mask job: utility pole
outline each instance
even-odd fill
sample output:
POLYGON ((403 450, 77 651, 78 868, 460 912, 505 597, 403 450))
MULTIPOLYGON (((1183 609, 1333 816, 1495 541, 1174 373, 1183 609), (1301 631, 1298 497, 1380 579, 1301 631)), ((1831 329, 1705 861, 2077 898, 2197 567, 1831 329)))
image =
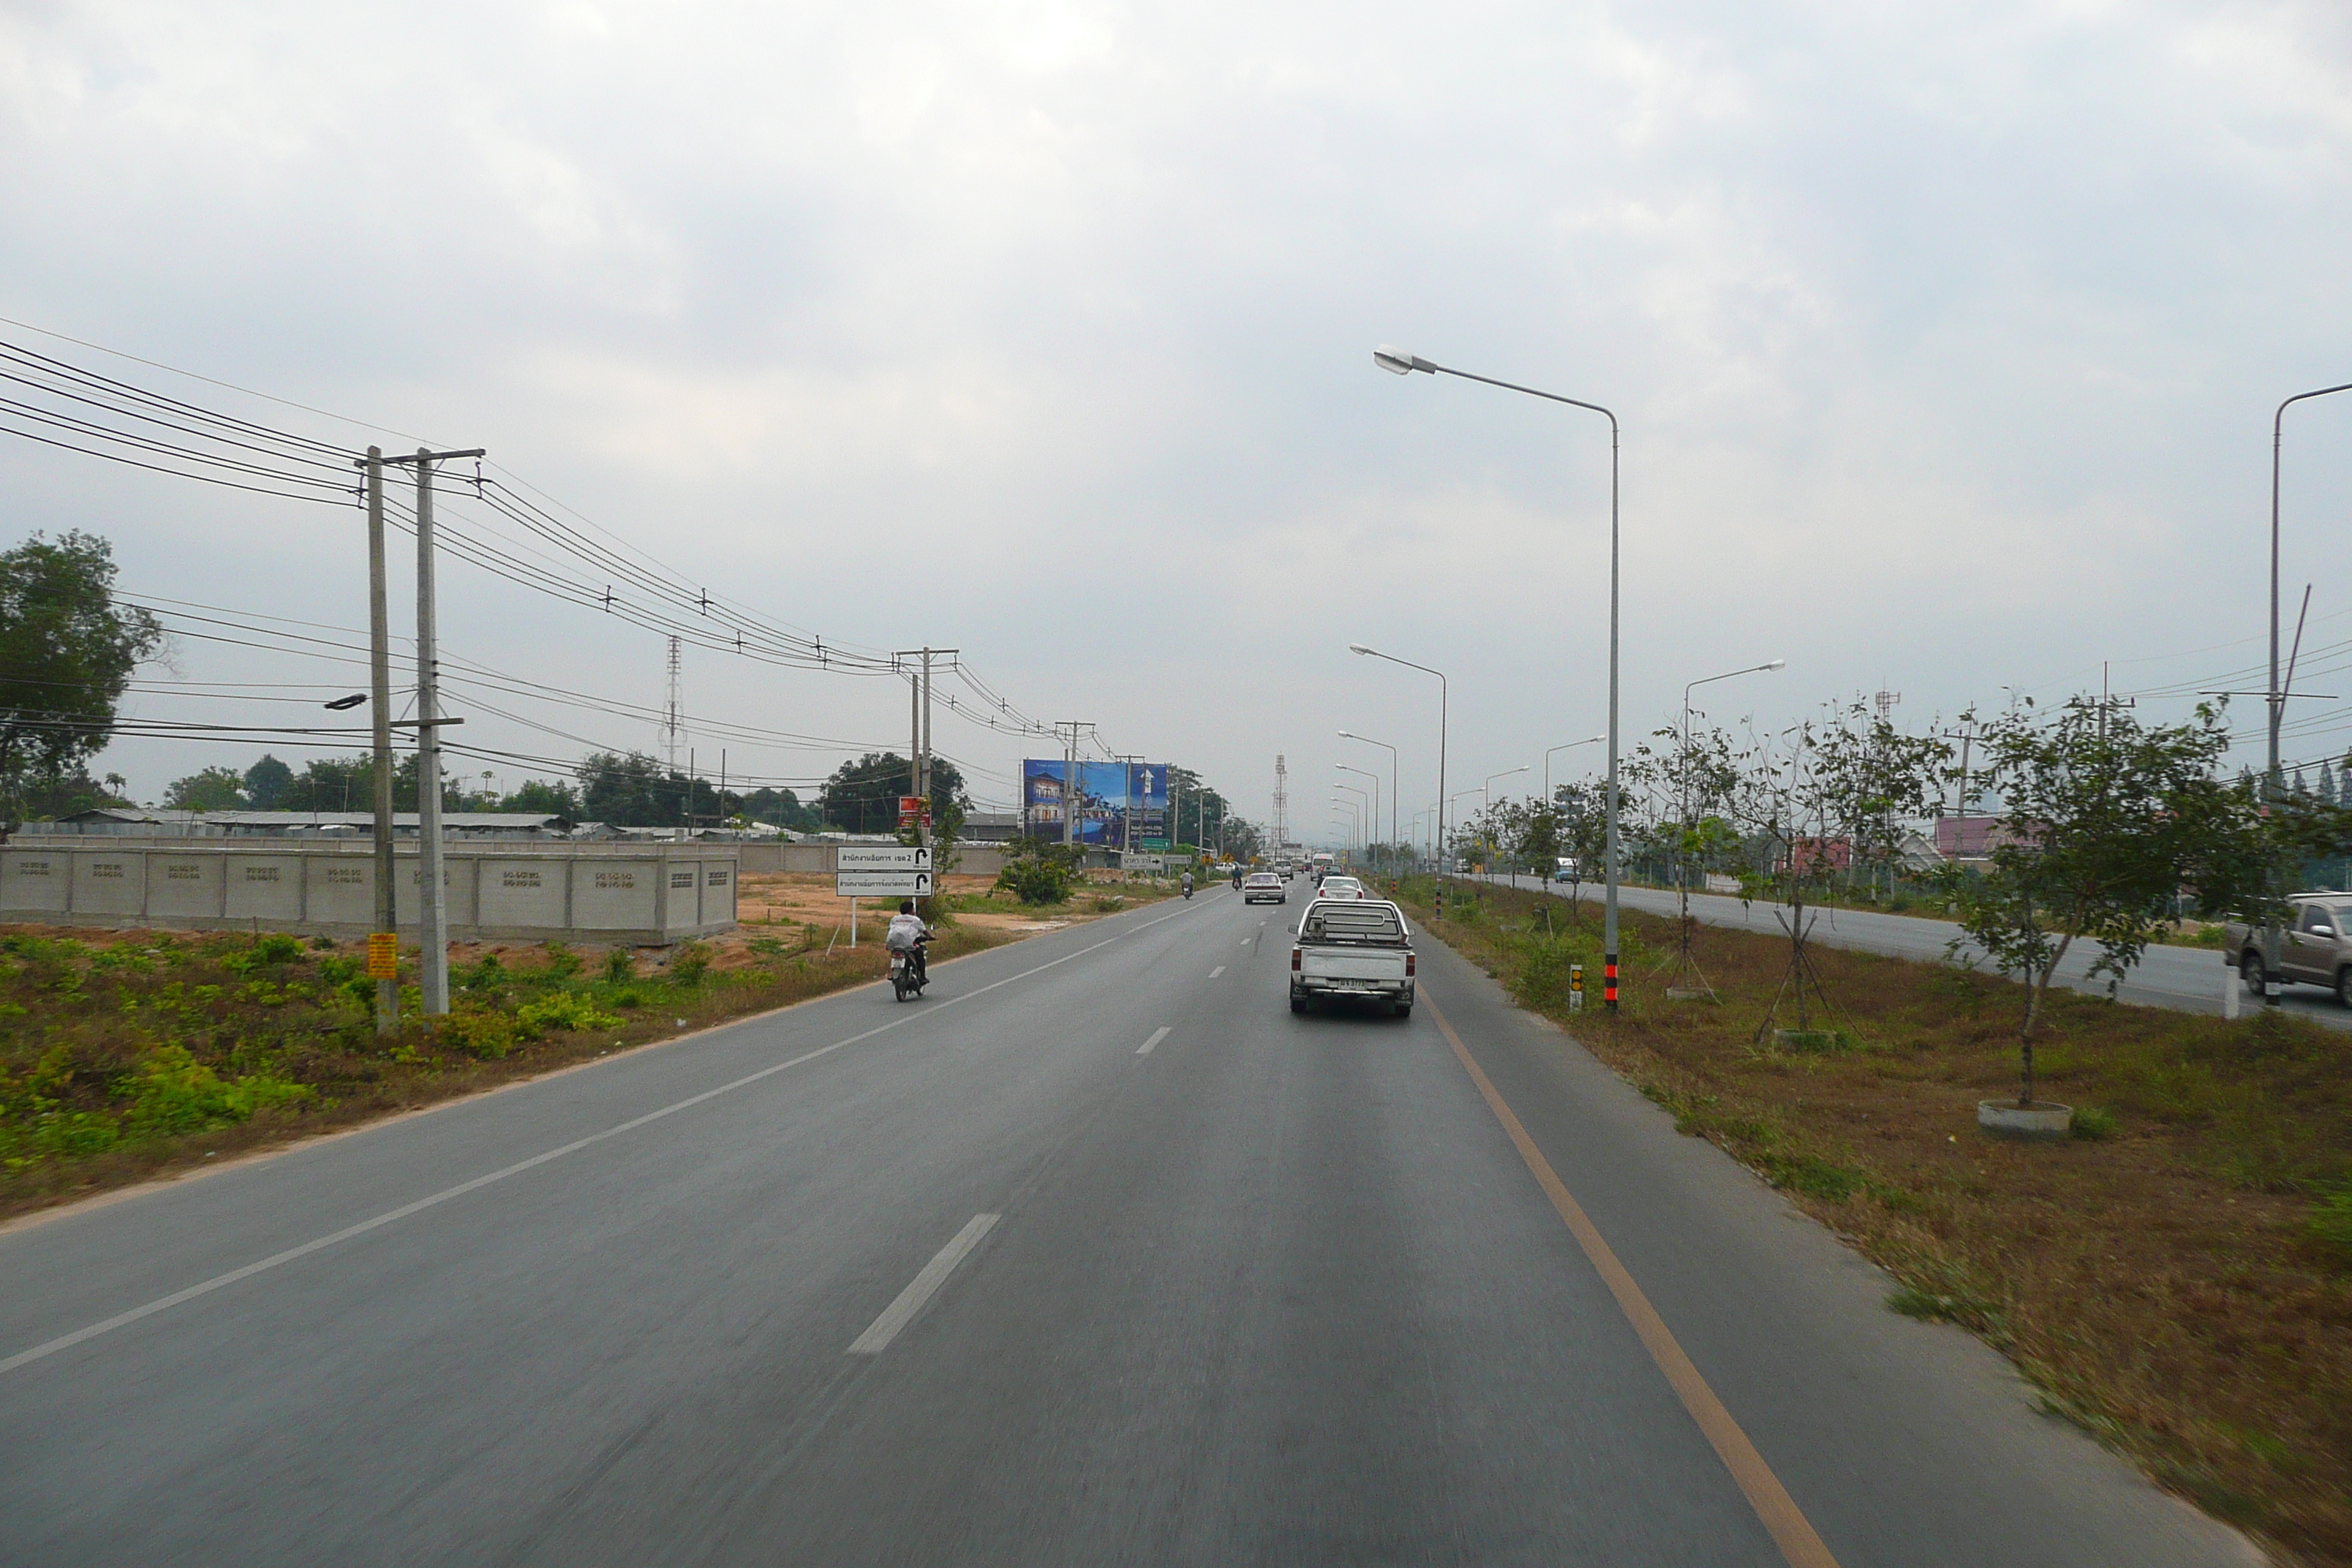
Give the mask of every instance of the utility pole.
MULTIPOLYGON (((901 650, 893 654, 894 659, 919 659, 919 671, 910 671, 910 696, 912 702, 910 765, 913 791, 920 802, 917 826, 919 844, 929 848, 934 842, 930 816, 932 801, 932 668, 935 657, 956 657, 961 649, 925 647, 915 650, 901 650)), ((934 888, 940 887, 935 865, 934 888)))
POLYGON ((451 458, 481 458, 486 449, 436 452, 422 447, 412 458, 387 458, 388 462, 415 464, 416 483, 415 507, 418 684, 417 696, 419 932, 422 962, 421 988, 424 1011, 428 1017, 445 1016, 450 1011, 447 959, 447 914, 442 819, 439 727, 461 721, 443 719, 438 710, 433 485, 434 464, 451 458))
POLYGON ((1065 847, 1075 847, 1081 839, 1076 822, 1082 796, 1078 775, 1078 738, 1081 731, 1093 728, 1089 721, 1055 721, 1051 728, 1066 740, 1064 785, 1065 847))
POLYGON ((662 731, 666 771, 675 773, 677 762, 676 753, 679 739, 682 689, 681 637, 672 635, 667 640, 666 701, 662 731))
MULTIPOLYGON (((383 458, 381 447, 371 446, 362 465, 366 473, 371 636, 371 705, 373 712, 373 766, 375 911, 371 943, 371 970, 374 970, 377 947, 396 944, 396 917, 388 624, 383 504, 383 458)), ((396 979, 379 974, 376 984, 375 1026, 378 1036, 389 1036, 398 1028, 398 990, 396 979)))

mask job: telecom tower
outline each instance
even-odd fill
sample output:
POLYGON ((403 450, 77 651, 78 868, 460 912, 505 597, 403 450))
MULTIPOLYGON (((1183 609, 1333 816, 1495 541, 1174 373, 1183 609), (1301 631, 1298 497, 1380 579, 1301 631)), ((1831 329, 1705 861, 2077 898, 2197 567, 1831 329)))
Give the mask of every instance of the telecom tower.
POLYGON ((681 638, 676 635, 667 638, 667 690, 662 735, 667 771, 675 772, 680 734, 680 713, 682 700, 682 674, 681 638))
POLYGON ((1286 785, 1287 772, 1286 756, 1278 752, 1275 771, 1276 783, 1272 796, 1273 832, 1272 844, 1276 848, 1288 842, 1286 825, 1287 794, 1286 785))

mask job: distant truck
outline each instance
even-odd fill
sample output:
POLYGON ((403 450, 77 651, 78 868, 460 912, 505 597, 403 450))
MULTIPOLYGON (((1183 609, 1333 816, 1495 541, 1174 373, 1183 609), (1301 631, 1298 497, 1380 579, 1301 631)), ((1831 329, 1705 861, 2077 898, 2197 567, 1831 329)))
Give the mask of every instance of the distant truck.
MULTIPOLYGON (((2277 977, 2283 984, 2302 983, 2327 987, 2340 1005, 2352 1007, 2352 893, 2306 893, 2294 896, 2282 924, 2277 977)), ((2265 993, 2264 930, 2233 921, 2225 927, 2226 951, 2234 954, 2242 983, 2253 994, 2265 993)))
POLYGON ((1358 1000, 1386 1004, 1398 1017, 1409 1016, 1415 999, 1416 963, 1409 928, 1398 905, 1385 900, 1317 899, 1303 912, 1293 950, 1289 993, 1291 1011, 1303 1014, 1317 1000, 1358 1000))

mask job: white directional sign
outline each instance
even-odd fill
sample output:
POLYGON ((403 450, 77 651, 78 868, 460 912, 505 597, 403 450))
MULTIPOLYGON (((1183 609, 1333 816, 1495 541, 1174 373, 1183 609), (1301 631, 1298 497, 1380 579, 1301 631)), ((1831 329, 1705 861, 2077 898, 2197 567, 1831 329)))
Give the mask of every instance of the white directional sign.
POLYGON ((926 897, 934 891, 934 874, 929 870, 857 870, 844 869, 836 871, 836 895, 842 897, 926 897))
POLYGON ((875 846, 842 846, 836 849, 836 868, 839 872, 860 871, 919 871, 928 873, 933 869, 932 852, 929 847, 875 846))

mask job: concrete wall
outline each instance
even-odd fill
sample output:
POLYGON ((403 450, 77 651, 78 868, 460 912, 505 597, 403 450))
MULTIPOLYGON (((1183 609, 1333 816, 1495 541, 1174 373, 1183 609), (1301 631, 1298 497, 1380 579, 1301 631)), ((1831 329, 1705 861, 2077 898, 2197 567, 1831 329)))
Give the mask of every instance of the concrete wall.
MULTIPOLYGON (((283 840, 239 838, 19 837, 0 847, 0 921, 122 927, 265 930, 348 937, 367 933, 373 922, 375 867, 371 845, 343 841, 290 846, 283 840)), ((731 929, 736 921, 737 846, 693 841, 674 844, 451 843, 444 852, 449 931, 455 940, 571 940, 661 944, 731 929)), ((413 934, 418 919, 419 864, 414 842, 395 849, 395 903, 400 928, 413 934)))

